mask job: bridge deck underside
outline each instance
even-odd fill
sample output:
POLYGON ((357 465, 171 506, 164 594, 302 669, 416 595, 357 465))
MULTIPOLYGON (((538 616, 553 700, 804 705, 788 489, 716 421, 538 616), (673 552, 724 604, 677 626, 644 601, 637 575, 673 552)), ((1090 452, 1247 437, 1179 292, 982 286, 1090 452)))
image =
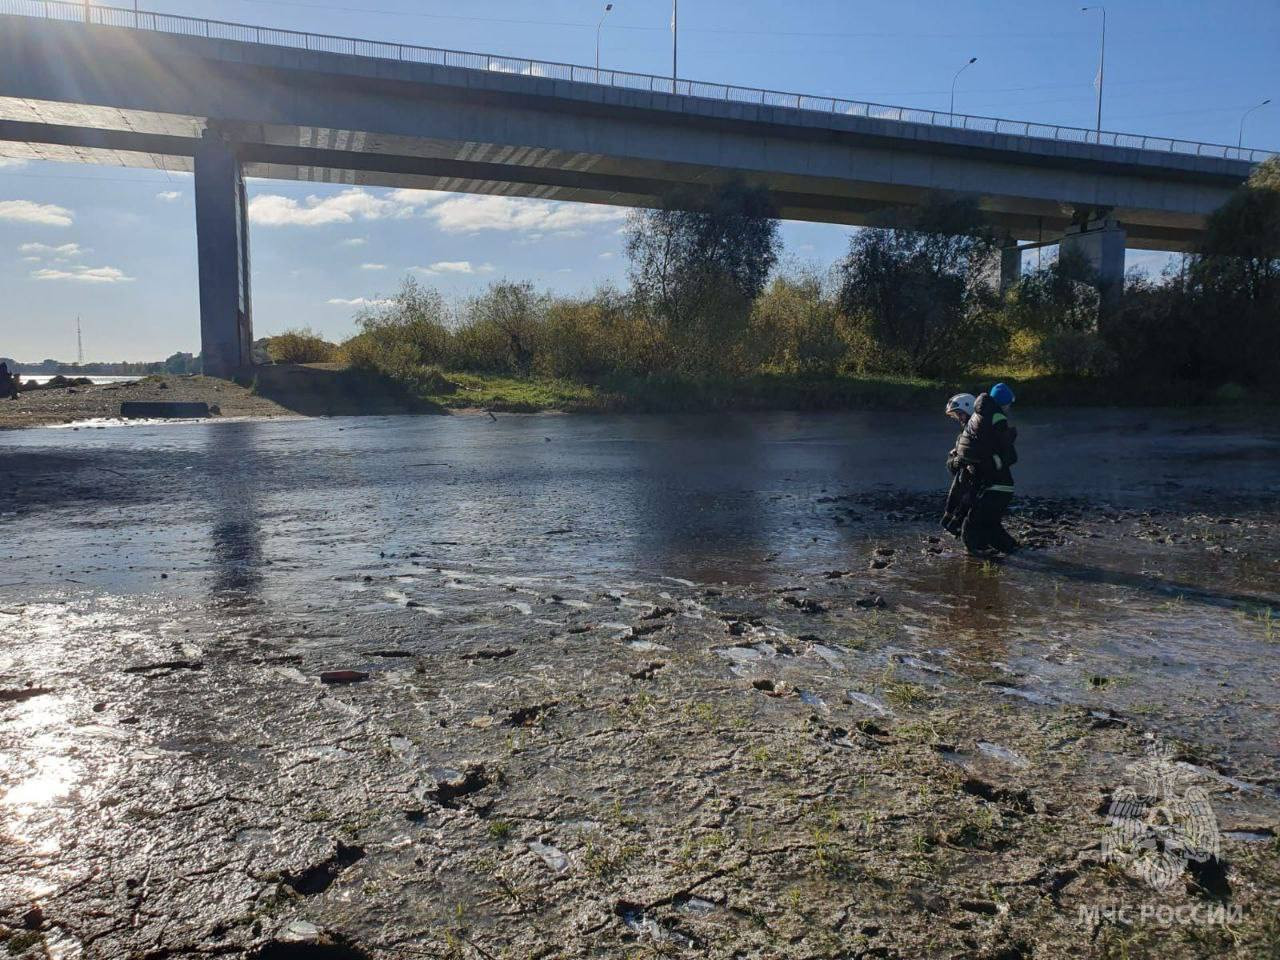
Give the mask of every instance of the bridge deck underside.
POLYGON ((998 228, 1021 240, 1053 239, 1078 211, 1107 209, 1126 229, 1131 247, 1176 250, 1193 245, 1206 216, 1247 172, 1248 164, 1169 157, 1071 144, 1032 149, 1009 138, 958 137, 965 131, 903 131, 912 126, 838 118, 788 125, 729 116, 720 105, 667 97, 659 108, 584 102, 580 91, 527 78, 437 67, 425 72, 406 65, 348 57, 310 56, 302 66, 261 45, 134 33, 129 30, 12 20, 0 34, 0 155, 189 172, 198 139, 210 124, 238 147, 249 177, 493 194, 629 206, 651 206, 676 188, 705 185, 737 176, 768 187, 783 218, 866 226, 939 190, 973 194, 998 228))

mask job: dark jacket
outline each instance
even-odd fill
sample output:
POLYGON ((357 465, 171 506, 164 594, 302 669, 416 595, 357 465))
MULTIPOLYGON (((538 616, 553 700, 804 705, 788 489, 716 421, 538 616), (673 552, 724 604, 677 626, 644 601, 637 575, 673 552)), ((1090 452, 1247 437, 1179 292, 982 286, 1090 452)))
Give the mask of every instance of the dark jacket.
POLYGON ((1017 462, 1015 443, 1017 433, 1003 409, 986 392, 977 398, 974 411, 956 443, 956 458, 971 469, 980 489, 1002 488, 1011 493, 1013 488, 1012 465, 1017 462))

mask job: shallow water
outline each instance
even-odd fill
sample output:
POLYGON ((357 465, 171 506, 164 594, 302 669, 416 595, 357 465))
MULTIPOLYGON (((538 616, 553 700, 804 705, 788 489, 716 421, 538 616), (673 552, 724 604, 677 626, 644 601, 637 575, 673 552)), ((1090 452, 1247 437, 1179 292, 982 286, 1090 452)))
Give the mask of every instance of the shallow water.
MULTIPOLYGON (((10 488, 0 492, 13 563, 0 573, 0 584, 28 588, 74 576, 82 585, 118 590, 211 590, 237 585, 285 600, 319 575, 347 573, 383 554, 418 553, 440 563, 477 562, 512 573, 669 576, 696 581, 772 579, 788 568, 838 564, 867 536, 879 533, 891 508, 855 505, 851 515, 833 518, 835 496, 938 493, 946 480, 941 462, 954 436, 943 419, 896 412, 816 416, 600 417, 537 416, 338 419, 165 425, 74 432, 31 429, 0 436, 0 455, 22 461, 10 488)), ((1124 508, 1230 498, 1258 504, 1280 493, 1280 427, 1273 422, 1135 412, 1055 413, 1020 417, 1019 496, 1077 498, 1124 508)))

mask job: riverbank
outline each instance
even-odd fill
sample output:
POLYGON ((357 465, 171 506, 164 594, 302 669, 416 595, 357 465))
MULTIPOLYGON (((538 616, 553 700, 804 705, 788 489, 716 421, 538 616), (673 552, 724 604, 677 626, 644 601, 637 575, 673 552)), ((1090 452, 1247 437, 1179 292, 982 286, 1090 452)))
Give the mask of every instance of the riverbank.
POLYGON ((1014 378, 995 370, 952 382, 865 376, 812 376, 759 374, 723 380, 665 376, 607 380, 591 383, 544 377, 515 378, 501 375, 449 372, 426 377, 427 387, 414 387, 377 374, 332 364, 262 366, 238 382, 195 376, 151 376, 131 382, 24 391, 18 400, 0 400, 0 430, 114 419, 125 400, 207 402, 222 417, 273 418, 295 416, 381 415, 474 410, 515 413, 665 413, 886 410, 933 410, 953 393, 978 390, 1003 376, 1015 385, 1021 407, 1173 407, 1274 408, 1280 401, 1273 396, 1232 386, 1193 388, 1173 383, 1138 384, 1045 377, 1014 378))
POLYGON ((270 418, 296 416, 294 412, 244 386, 232 382, 199 376, 164 375, 147 377, 123 383, 93 384, 64 387, 48 387, 20 392, 18 399, 0 399, 0 430, 69 424, 87 421, 105 421, 119 418, 122 403, 134 401, 153 402, 204 402, 217 409, 220 417, 270 418))
POLYGON ((439 379, 449 385, 448 391, 425 390, 421 398, 442 409, 474 408, 512 412, 667 413, 884 410, 918 410, 940 408, 945 398, 959 392, 977 392, 1002 379, 1014 384, 1022 407, 1272 407, 1280 406, 1280 396, 1229 384, 1220 386, 1189 385, 1165 381, 1140 383, 1114 380, 1069 378, 1039 375, 1017 376, 991 369, 962 380, 938 381, 886 376, 762 374, 716 379, 669 375, 640 378, 606 378, 594 383, 543 377, 514 378, 502 375, 444 372, 439 379))

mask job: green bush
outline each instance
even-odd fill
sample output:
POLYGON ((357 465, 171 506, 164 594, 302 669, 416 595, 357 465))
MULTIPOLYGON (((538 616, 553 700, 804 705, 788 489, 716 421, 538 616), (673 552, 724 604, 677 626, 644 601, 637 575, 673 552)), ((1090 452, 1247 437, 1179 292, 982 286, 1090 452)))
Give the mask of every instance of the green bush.
POLYGON ((845 366, 849 357, 850 345, 845 324, 834 300, 824 295, 821 279, 814 272, 777 276, 754 302, 746 341, 752 365, 789 373, 834 374, 845 366))
POLYGON ((298 328, 266 339, 266 350, 273 363, 295 363, 299 364, 329 362, 335 358, 339 346, 324 339, 308 328, 298 328))

